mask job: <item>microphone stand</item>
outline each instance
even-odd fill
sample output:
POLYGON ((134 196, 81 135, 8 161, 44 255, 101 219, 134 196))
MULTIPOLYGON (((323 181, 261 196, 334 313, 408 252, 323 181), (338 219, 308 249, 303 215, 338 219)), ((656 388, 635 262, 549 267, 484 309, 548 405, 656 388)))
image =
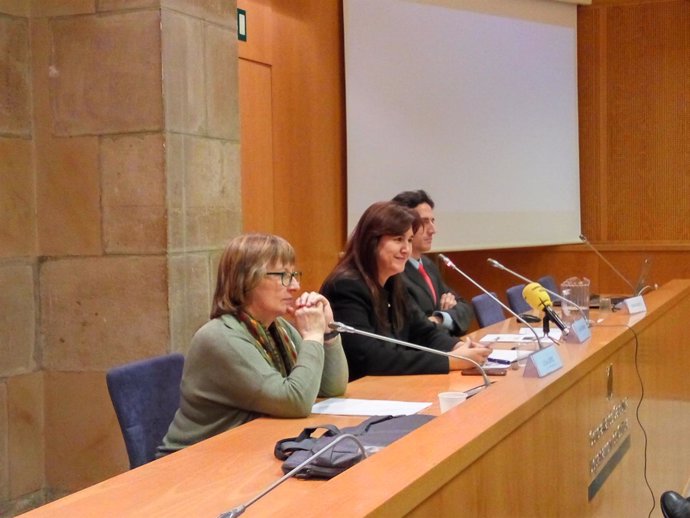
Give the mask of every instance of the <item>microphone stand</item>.
POLYGON ((238 506, 226 512, 220 514, 218 518, 235 518, 244 513, 247 508, 263 497, 285 481, 293 476, 314 460, 343 440, 349 439, 356 443, 362 453, 362 459, 367 458, 367 452, 361 441, 351 434, 343 434, 338 436, 331 442, 315 453, 257 495, 246 503, 238 506))
MULTIPOLYGON (((502 302, 490 292, 461 270, 447 257, 444 254, 440 253, 438 255, 442 260, 446 266, 454 270, 460 274, 493 300, 515 317, 522 323, 529 328, 534 335, 540 350, 544 348, 538 335, 534 328, 523 318, 502 302)), ((560 345, 554 339, 547 335, 545 336, 555 344, 560 345)))
MULTIPOLYGON (((541 285, 542 289, 554 297, 575 307, 580 313, 587 325, 589 326, 589 320, 586 315, 584 309, 579 305, 557 293, 548 289, 545 286, 541 285)), ((529 284, 536 282, 527 278, 508 268, 501 263, 494 259, 488 257, 487 262, 494 267, 504 271, 524 281, 529 284)))
POLYGON ((491 383, 483 367, 477 362, 470 358, 460 355, 438 350, 423 346, 407 342, 393 338, 357 329, 348 325, 338 322, 333 322, 328 325, 333 330, 343 333, 348 333, 357 334, 400 345, 410 348, 448 357, 456 358, 470 362, 478 368, 483 378, 485 387, 490 387, 491 383))
POLYGON ((635 288, 623 274, 617 269, 592 245, 584 234, 580 234, 579 239, 585 244, 603 261, 631 288, 631 292, 633 295, 637 295, 635 292, 635 288))
POLYGON ((549 315, 545 313, 543 318, 542 321, 542 329, 545 336, 548 336, 550 332, 550 327, 549 325, 550 319, 549 315))

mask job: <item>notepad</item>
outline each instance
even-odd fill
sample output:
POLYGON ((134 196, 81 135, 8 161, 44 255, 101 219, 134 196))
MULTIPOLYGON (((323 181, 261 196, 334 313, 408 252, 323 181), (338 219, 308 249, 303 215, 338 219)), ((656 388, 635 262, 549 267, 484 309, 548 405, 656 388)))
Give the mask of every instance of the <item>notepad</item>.
POLYGON ((490 362, 494 361, 500 363, 510 362, 511 363, 525 358, 530 355, 534 351, 516 350, 494 349, 490 355, 489 354, 488 361, 490 362))

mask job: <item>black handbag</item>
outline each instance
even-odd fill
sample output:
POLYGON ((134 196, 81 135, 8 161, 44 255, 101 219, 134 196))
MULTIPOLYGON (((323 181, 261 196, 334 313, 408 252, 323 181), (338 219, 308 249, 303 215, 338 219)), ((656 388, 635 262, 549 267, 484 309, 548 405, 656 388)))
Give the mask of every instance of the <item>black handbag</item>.
MULTIPOLYGON (((435 416, 416 414, 407 416, 372 416, 356 426, 340 429, 334 425, 326 424, 304 429, 299 436, 280 440, 276 444, 274 450, 275 457, 283 461, 282 469, 285 474, 289 472, 342 434, 350 434, 356 436, 363 445, 368 454, 372 453, 402 437, 411 431, 430 421, 435 416), (324 433, 318 437, 313 436, 318 429, 325 429, 324 433)), ((320 478, 327 479, 336 476, 363 459, 361 449, 352 440, 344 439, 312 461, 295 475, 297 479, 320 478)))

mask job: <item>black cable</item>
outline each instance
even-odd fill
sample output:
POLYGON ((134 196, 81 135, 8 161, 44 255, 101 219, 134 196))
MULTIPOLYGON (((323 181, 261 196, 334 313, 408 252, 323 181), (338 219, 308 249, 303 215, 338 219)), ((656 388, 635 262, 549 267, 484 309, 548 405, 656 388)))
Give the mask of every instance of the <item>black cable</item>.
POLYGON ((625 326, 633 333, 635 341, 635 350, 634 359, 635 369, 640 383, 641 393, 640 398, 636 407, 636 419, 642 431, 644 438, 643 474, 645 482, 649 490, 652 500, 652 506, 648 514, 648 518, 650 518, 656 506, 656 497, 649 481, 647 472, 648 456, 648 436, 646 430, 643 425, 640 416, 640 410, 645 394, 644 383, 640 372, 638 360, 639 342, 639 338, 637 333, 631 326, 625 326))
POLYGON ((636 331, 630 325, 624 324, 605 324, 598 327, 624 327, 630 330, 634 337, 635 345, 634 360, 635 370, 639 380, 641 392, 640 398, 637 404, 635 415, 637 422, 643 434, 644 439, 643 456, 643 476, 647 487, 650 493, 652 500, 652 506, 648 514, 648 518, 650 518, 656 506, 656 497, 649 481, 647 472, 648 458, 648 436, 645 428, 642 423, 640 416, 640 409, 645 396, 645 389, 639 366, 639 337, 636 331))

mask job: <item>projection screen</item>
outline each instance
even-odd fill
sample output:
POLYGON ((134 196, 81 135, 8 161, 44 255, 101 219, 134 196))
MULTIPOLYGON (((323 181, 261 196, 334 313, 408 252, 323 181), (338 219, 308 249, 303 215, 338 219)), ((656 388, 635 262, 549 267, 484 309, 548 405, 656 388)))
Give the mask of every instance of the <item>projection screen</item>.
POLYGON ((580 226, 576 43, 576 6, 547 0, 344 0, 344 23, 346 82, 348 233, 371 202, 389 199, 402 190, 425 189, 435 201, 438 227, 434 250, 443 251, 546 245, 579 242, 580 226))

